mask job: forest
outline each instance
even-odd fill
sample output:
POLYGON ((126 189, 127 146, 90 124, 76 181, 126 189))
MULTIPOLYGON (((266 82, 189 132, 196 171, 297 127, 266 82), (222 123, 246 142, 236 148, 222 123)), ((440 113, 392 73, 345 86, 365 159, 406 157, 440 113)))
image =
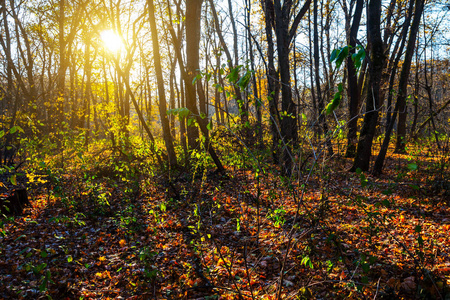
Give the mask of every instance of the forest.
POLYGON ((450 78, 450 2, 443 0, 0 0, 0 299, 439 299, 450 300, 450 90, 446 91, 450 78))

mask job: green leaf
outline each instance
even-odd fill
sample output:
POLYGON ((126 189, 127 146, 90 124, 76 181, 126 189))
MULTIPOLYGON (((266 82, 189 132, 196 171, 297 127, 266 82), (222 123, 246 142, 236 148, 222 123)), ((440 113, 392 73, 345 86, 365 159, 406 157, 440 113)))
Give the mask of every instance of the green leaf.
POLYGON ((360 175, 360 182, 362 187, 366 187, 368 183, 368 181, 366 177, 362 172, 360 175))
POLYGON ((333 267, 333 263, 329 260, 326 261, 327 268, 327 272, 328 272, 332 271, 333 267))
POLYGON ((67 258, 67 262, 70 263, 73 261, 73 258, 70 254, 67 258))
POLYGON ((302 120, 306 122, 307 121, 307 117, 306 114, 302 113, 301 116, 302 116, 302 120))
POLYGON ((212 121, 210 121, 207 125, 207 128, 210 132, 212 129, 212 121))
POLYGON ((248 85, 252 75, 252 71, 248 70, 247 70, 245 74, 241 77, 237 83, 237 84, 241 89, 245 89, 248 85))
POLYGON ((336 92, 332 101, 327 105, 326 110, 326 114, 328 115, 332 113, 339 105, 343 97, 342 96, 343 88, 342 84, 339 84, 338 87, 338 92, 336 92))
POLYGON ((194 78, 192 82, 192 85, 194 85, 197 80, 202 78, 202 75, 201 74, 197 74, 194 78))
POLYGON ((181 108, 167 110, 167 115, 171 115, 178 116, 179 120, 181 121, 189 116, 191 112, 190 111, 190 110, 185 107, 181 107, 181 108))
POLYGON ((26 238, 26 235, 22 235, 18 237, 13 241, 16 242, 22 238, 26 238))
POLYGON ((235 83, 239 78, 239 72, 242 67, 243 66, 239 65, 231 70, 229 74, 228 74, 226 78, 232 82, 235 83))
POLYGON ((340 51, 340 49, 334 49, 331 54, 330 59, 331 62, 333 62, 337 57, 340 51))
POLYGON ((362 63, 364 60, 366 55, 365 50, 363 47, 359 46, 356 48, 359 49, 358 52, 357 52, 352 55, 352 59, 354 64, 357 70, 358 69, 360 68, 362 63))
POLYGON ((46 258, 48 255, 46 251, 42 250, 40 253, 40 255, 42 258, 46 258))
POLYGON ((301 262, 301 264, 310 268, 313 269, 313 265, 311 259, 307 256, 303 257, 303 258, 301 262))
POLYGON ((23 133, 24 133, 24 131, 20 126, 16 125, 17 126, 13 126, 10 130, 11 135, 12 134, 18 131, 18 132, 23 133))
POLYGON ((14 175, 11 175, 10 180, 10 181, 12 185, 17 185, 17 181, 15 173, 14 175))
POLYGON ((2 138, 5 134, 4 130, 0 130, 0 138, 2 138))
POLYGON ((336 68, 339 69, 341 65, 347 57, 349 53, 349 46, 344 46, 340 51, 336 58, 336 68))
POLYGON ((410 171, 416 171, 418 169, 418 165, 414 163, 410 164, 407 165, 407 166, 410 171))

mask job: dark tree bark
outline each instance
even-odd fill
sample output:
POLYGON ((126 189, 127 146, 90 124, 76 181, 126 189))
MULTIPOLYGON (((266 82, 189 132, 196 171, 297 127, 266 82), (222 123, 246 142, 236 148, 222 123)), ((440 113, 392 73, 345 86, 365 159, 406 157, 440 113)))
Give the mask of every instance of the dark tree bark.
MULTIPOLYGON (((256 74, 253 74, 252 79, 253 95, 255 103, 254 102, 257 119, 256 131, 258 143, 258 147, 262 150, 264 146, 263 144, 262 121, 262 116, 261 105, 262 105, 259 94, 256 78, 256 74)), ((247 39, 249 53, 250 57, 251 69, 255 72, 255 62, 252 39, 251 26, 251 1, 246 1, 246 15, 247 25, 246 23, 247 31, 247 35, 248 41, 247 39)))
POLYGON ((266 72, 267 74, 267 95, 269 106, 269 110, 271 118, 270 121, 270 127, 272 138, 272 143, 271 147, 274 163, 279 164, 279 151, 280 137, 279 133, 280 123, 280 118, 278 110, 279 85, 278 82, 279 77, 275 65, 274 53, 275 53, 273 39, 274 9, 272 0, 261 0, 261 5, 263 9, 265 17, 265 29, 268 48, 267 49, 267 57, 268 63, 266 72))
MULTIPOLYGON (((185 92, 186 100, 186 107, 192 112, 197 111, 197 105, 196 86, 191 84, 198 72, 199 64, 199 47, 201 24, 201 7, 204 0, 190 0, 186 5, 186 14, 185 18, 186 28, 186 65, 187 77, 185 81, 185 88, 191 90, 191 85, 193 93, 185 92)), ((198 142, 199 134, 197 126, 188 126, 187 129, 188 143, 190 150, 195 149, 199 146, 198 142)))
MULTIPOLYGON (((398 109, 396 113, 398 114, 397 138, 396 145, 394 152, 399 153, 405 153, 406 125, 407 109, 406 105, 407 91, 407 87, 413 54, 414 54, 416 39, 424 6, 424 0, 416 0, 415 6, 414 17, 412 25, 410 30, 410 34, 406 50, 405 57, 400 77, 397 101, 398 103, 398 109)), ((381 172, 381 165, 378 170, 381 172)))
POLYGON ((373 173, 376 175, 380 174, 382 170, 390 139, 390 136, 395 123, 396 115, 406 110, 407 86, 411 67, 412 59, 414 52, 417 35, 419 29, 420 21, 424 6, 424 0, 416 0, 415 6, 414 19, 411 28, 403 65, 400 76, 397 100, 394 111, 394 115, 390 121, 382 146, 375 162, 373 173))
POLYGON ((366 104, 366 109, 363 126, 361 130, 355 159, 351 171, 354 171, 359 168, 363 171, 367 171, 370 165, 371 151, 380 109, 382 102, 380 95, 380 91, 382 75, 385 58, 383 41, 381 35, 381 0, 370 0, 367 8, 368 17, 367 24, 368 42, 370 49, 369 76, 366 104))
MULTIPOLYGON (((401 59, 403 55, 403 51, 408 37, 408 33, 410 25, 414 7, 414 0, 410 0, 405 20, 402 26, 402 30, 399 38, 398 38, 391 55, 388 66, 388 70, 386 74, 389 78, 388 94, 386 108, 387 106, 386 117, 386 128, 388 127, 392 116, 392 100, 394 96, 393 92, 395 80, 397 76, 397 70, 401 59)), ((388 36, 385 36, 384 41, 388 40, 388 36)), ((385 34, 388 35, 388 33, 385 34)))
POLYGON ((358 80, 357 71, 351 56, 355 51, 357 36, 361 19, 364 1, 362 0, 357 0, 356 6, 348 39, 348 43, 351 47, 349 55, 347 59, 347 74, 348 86, 347 90, 349 115, 348 125, 346 157, 354 157, 356 153, 357 136, 358 111, 361 92, 358 86, 358 80))
POLYGON ((292 1, 284 1, 282 5, 278 0, 273 2, 274 12, 275 12, 274 25, 277 42, 278 62, 281 87, 281 104, 283 116, 281 119, 281 134, 284 141, 284 147, 282 157, 283 165, 285 173, 290 174, 292 167, 292 157, 291 148, 297 144, 298 140, 298 134, 296 124, 297 113, 295 104, 292 99, 292 94, 290 78, 290 63, 289 59, 290 45, 301 19, 309 8, 311 0, 307 0, 296 16, 291 26, 290 25, 293 3, 292 1))
POLYGON ((170 126, 167 114, 167 107, 165 93, 164 80, 162 72, 159 43, 157 30, 155 18, 155 13, 153 0, 148 0, 148 5, 149 19, 152 38, 153 50, 153 55, 155 71, 157 79, 159 99, 159 107, 160 117, 162 125, 163 131, 163 135, 167 151, 168 152, 169 164, 171 167, 175 167, 177 164, 177 160, 172 138, 170 128, 170 126))
MULTIPOLYGON (((317 0, 314 0, 313 28, 314 34, 314 67, 315 75, 314 75, 316 86, 316 97, 318 106, 319 116, 319 124, 321 128, 320 133, 327 139, 326 135, 328 131, 328 127, 326 122, 326 118, 324 112, 325 105, 324 104, 324 94, 321 90, 320 73, 320 58, 319 43, 318 20, 318 5, 317 0)), ((332 148, 331 141, 327 140, 326 141, 328 152, 331 156, 334 153, 332 148)), ((327 74, 324 75, 327 77, 327 74)))
MULTIPOLYGON (((207 124, 204 118, 201 117, 196 106, 194 106, 191 112, 196 119, 201 131, 204 136, 204 139, 202 139, 204 148, 208 151, 217 168, 219 172, 224 172, 225 170, 210 141, 208 133, 207 124)), ((182 60, 182 57, 179 42, 173 29, 174 28, 169 28, 170 35, 171 35, 174 46, 176 57, 178 61, 180 68, 181 75, 185 83, 186 93, 191 95, 194 94, 194 88, 192 84, 190 86, 187 82, 189 81, 187 72, 182 60)))

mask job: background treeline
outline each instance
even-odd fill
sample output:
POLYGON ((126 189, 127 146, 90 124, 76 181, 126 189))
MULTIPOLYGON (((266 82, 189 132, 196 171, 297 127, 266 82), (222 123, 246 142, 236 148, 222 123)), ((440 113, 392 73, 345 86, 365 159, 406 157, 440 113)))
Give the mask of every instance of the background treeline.
POLYGON ((0 69, 1 143, 3 160, 7 160, 13 150, 26 146, 41 150, 60 150, 71 143, 79 148, 104 142, 118 153, 125 155, 137 145, 145 148, 150 157, 161 164, 188 165, 194 154, 206 151, 218 169, 222 170, 228 151, 259 150, 281 166, 287 175, 302 166, 296 162, 305 147, 331 155, 338 151, 354 159, 353 169, 369 170, 371 154, 376 141, 380 150, 372 171, 381 172, 389 141, 395 137, 395 151, 404 152, 407 141, 423 137, 432 139, 438 150, 448 148, 450 117, 447 5, 441 2, 419 0, 399 1, 364 0, 338 1, 272 1, 161 0, 133 1, 1 0, 0 21, 0 69), (217 137, 240 142, 225 151, 217 137), (116 49, 107 46, 115 40, 116 49), (107 30, 116 35, 104 35, 107 30))

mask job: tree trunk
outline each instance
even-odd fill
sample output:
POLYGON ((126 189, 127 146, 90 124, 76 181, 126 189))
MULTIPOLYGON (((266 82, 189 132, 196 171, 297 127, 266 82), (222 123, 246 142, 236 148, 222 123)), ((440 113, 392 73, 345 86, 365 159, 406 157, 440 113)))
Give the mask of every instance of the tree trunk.
POLYGON ((382 170, 390 139, 390 137, 397 114, 406 109, 407 85, 409 77, 412 59, 414 51, 417 35, 424 6, 424 0, 416 0, 414 18, 411 28, 404 61, 400 75, 398 93, 396 105, 393 116, 388 126, 382 146, 375 162, 373 173, 376 175, 380 174, 382 170))
POLYGON ((85 48, 85 64, 86 80, 85 84, 84 103, 84 113, 86 120, 85 124, 83 124, 85 129, 85 146, 87 146, 89 142, 90 128, 90 119, 91 89, 91 76, 92 72, 91 55, 91 46, 89 38, 87 38, 85 48))
MULTIPOLYGON (((397 136, 396 146, 395 153, 405 153, 406 126, 407 108, 406 102, 407 94, 407 85, 409 77, 412 59, 414 52, 417 34, 419 29, 420 21, 424 6, 424 0, 416 0, 414 18, 411 28, 404 61, 400 77, 399 87, 397 100, 398 104, 398 110, 397 112, 399 120, 398 119, 397 136)), ((380 169, 381 172, 381 166, 380 169)))
MULTIPOLYGON (((186 31, 186 64, 187 78, 185 78, 186 98, 186 107, 192 112, 197 111, 197 107, 196 86, 192 84, 193 80, 198 72, 199 60, 199 47, 201 24, 201 8, 203 0, 191 0, 186 5, 186 13, 185 17, 186 31)), ((188 143, 190 150, 197 149, 199 145, 198 143, 199 135, 198 129, 196 126, 192 125, 187 127, 188 143)))
POLYGON ((351 56, 355 51, 357 36, 361 19, 364 1, 362 0, 357 0, 355 11, 348 39, 348 43, 351 47, 349 55, 347 59, 347 73, 348 87, 347 89, 349 114, 348 127, 346 157, 354 157, 356 153, 357 136, 358 111, 361 92, 358 87, 358 82, 357 71, 351 56))
MULTIPOLYGON (((263 144, 262 121, 262 115, 261 106, 262 104, 259 96, 256 78, 256 72, 253 74, 252 78, 253 96, 255 103, 255 108, 257 119, 256 130, 258 142, 258 147, 262 150, 264 146, 263 144)), ((253 47, 252 39, 251 26, 251 1, 246 1, 246 6, 247 34, 250 59, 251 69, 255 71, 255 67, 253 47)))
POLYGON ((278 81, 279 77, 275 67, 274 48, 273 26, 274 18, 274 12, 273 1, 269 0, 261 0, 261 4, 263 8, 265 17, 265 24, 266 38, 268 46, 267 53, 268 64, 267 77, 267 96, 269 105, 270 121, 270 126, 272 137, 272 143, 271 147, 273 160, 276 165, 279 161, 279 154, 280 134, 279 136, 280 118, 278 108, 279 86, 278 81))
POLYGON ((55 105, 56 111, 56 116, 57 127, 61 126, 62 122, 64 119, 64 108, 65 86, 65 75, 67 67, 66 58, 66 50, 65 33, 64 29, 65 25, 65 0, 59 0, 59 18, 58 22, 59 28, 58 27, 59 33, 59 67, 57 87, 57 97, 55 105))
POLYGON ((170 128, 169 122, 167 114, 167 107, 165 93, 164 80, 162 72, 159 43, 157 30, 155 18, 154 5, 153 0, 148 0, 149 19, 152 39, 153 49, 153 55, 155 71, 157 79, 159 99, 159 107, 160 117, 162 125, 163 131, 163 135, 167 151, 168 152, 169 164, 173 169, 177 164, 177 160, 172 138, 170 128))
MULTIPOLYGON (((196 106, 194 106, 191 112, 199 125, 200 129, 205 137, 206 138, 202 139, 204 148, 210 153, 210 155, 217 167, 219 172, 224 172, 225 170, 222 164, 210 142, 208 132, 207 125, 205 121, 200 115, 196 106)), ((186 93, 190 94, 194 94, 194 86, 187 83, 189 81, 187 72, 182 61, 182 57, 178 40, 172 27, 168 29, 172 37, 173 42, 177 60, 180 67, 181 75, 186 85, 186 93)))
POLYGON ((366 111, 363 126, 361 130, 356 156, 351 171, 354 171, 359 168, 363 171, 369 170, 371 154, 373 140, 378 119, 379 112, 382 102, 380 95, 380 88, 383 69, 385 57, 384 52, 384 45, 381 36, 381 0, 370 0, 368 6, 368 18, 367 22, 368 42, 370 49, 369 79, 366 103, 366 111))
MULTIPOLYGON (((209 0, 210 5, 212 12, 216 29, 217 34, 219 38, 221 46, 225 53, 227 58, 227 64, 230 71, 237 67, 237 47, 238 46, 234 47, 235 54, 235 62, 233 65, 233 60, 232 58, 221 29, 218 16, 215 7, 213 0, 209 0)), ((247 128, 248 118, 248 110, 246 104, 245 104, 239 87, 235 84, 233 84, 233 88, 237 105, 239 109, 241 126, 243 127, 243 134, 245 141, 250 137, 250 133, 247 128)))

